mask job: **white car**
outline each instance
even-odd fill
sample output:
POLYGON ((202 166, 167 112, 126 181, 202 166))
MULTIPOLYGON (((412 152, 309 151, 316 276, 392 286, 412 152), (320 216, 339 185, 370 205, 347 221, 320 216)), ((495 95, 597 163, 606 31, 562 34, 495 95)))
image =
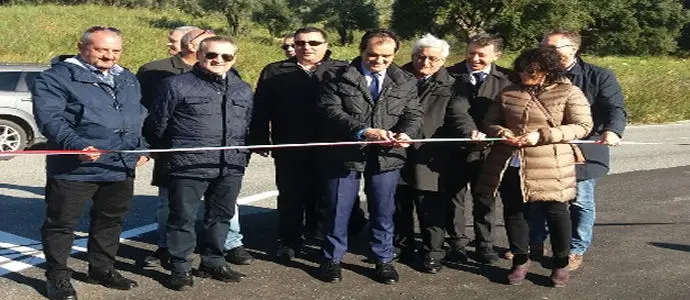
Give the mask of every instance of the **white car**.
MULTIPOLYGON (((22 150, 37 143, 45 141, 45 139, 39 132, 32 113, 32 109, 31 88, 34 80, 41 72, 49 67, 48 65, 34 64, 0 64, 0 152, 13 151, 22 150)), ((0 156, 0 161, 4 158, 0 156)))

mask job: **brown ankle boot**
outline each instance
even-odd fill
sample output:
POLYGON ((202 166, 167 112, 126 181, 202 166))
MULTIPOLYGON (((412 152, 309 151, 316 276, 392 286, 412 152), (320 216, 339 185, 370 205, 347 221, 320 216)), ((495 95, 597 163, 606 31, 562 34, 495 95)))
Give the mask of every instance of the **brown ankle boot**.
POLYGON ((569 272, 567 268, 554 268, 551 273, 550 278, 554 287, 564 287, 566 286, 569 279, 569 272))
POLYGON ((525 278, 527 274, 528 270, 528 263, 524 263, 519 265, 515 265, 511 268, 511 272, 509 273, 507 277, 508 283, 510 285, 520 285, 525 278))

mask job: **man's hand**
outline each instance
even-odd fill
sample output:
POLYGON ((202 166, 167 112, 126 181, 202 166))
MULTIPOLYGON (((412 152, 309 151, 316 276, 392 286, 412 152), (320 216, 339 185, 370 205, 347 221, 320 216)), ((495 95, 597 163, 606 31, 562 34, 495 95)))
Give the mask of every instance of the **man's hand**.
POLYGON ((406 143, 406 141, 410 141, 412 139, 405 133, 395 133, 393 136, 395 142, 392 146, 397 147, 406 148, 410 146, 410 143, 406 143))
POLYGON ((147 163, 150 159, 150 157, 146 156, 140 156, 138 159, 136 166, 138 167, 142 166, 147 163))
MULTIPOLYGON (((97 160, 101 155, 101 153, 97 152, 94 152, 90 153, 82 154, 78 155, 78 159, 82 161, 93 162, 97 160)), ((92 146, 85 147, 87 148, 82 149, 82 151, 99 151, 98 149, 92 146)))
POLYGON ((473 130, 470 135, 470 139, 474 141, 480 141, 486 138, 486 134, 483 133, 477 130, 473 130))
POLYGON ((390 131, 386 131, 388 130, 373 128, 369 128, 364 131, 363 135, 366 141, 394 141, 395 139, 394 134, 390 131))
POLYGON ((600 139, 597 143, 598 143, 610 146, 617 146, 621 144, 621 138, 615 133, 611 131, 604 131, 600 139))
POLYGON ((535 131, 533 132, 522 135, 517 138, 518 146, 533 146, 537 144, 539 140, 540 136, 539 131, 535 131))

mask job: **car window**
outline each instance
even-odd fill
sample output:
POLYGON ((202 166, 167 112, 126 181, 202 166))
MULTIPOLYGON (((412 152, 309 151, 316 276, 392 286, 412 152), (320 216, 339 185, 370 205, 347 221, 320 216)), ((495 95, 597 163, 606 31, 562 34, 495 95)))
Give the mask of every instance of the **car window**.
POLYGON ((26 92, 30 91, 33 87, 33 84, 35 79, 40 73, 41 72, 30 71, 26 71, 21 79, 21 81, 17 87, 16 90, 20 92, 26 92))
POLYGON ((16 86, 19 81, 21 73, 21 72, 16 71, 18 72, 0 72, 0 91, 15 91, 16 86))

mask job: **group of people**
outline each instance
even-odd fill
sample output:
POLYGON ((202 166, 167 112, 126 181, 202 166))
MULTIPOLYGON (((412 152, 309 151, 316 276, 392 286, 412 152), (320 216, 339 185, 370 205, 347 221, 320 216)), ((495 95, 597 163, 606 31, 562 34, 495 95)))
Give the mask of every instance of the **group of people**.
POLYGON ((348 249, 348 240, 366 228, 377 281, 392 285, 400 280, 393 261, 397 258, 416 264, 426 273, 439 273, 443 262, 464 263, 470 258, 487 265, 500 260, 494 248, 496 197, 500 193, 513 266, 505 281, 517 285, 526 277, 529 259, 544 257, 544 240, 550 231, 554 263, 551 278, 554 286, 565 286, 570 271, 578 268, 591 241, 594 218, 594 185, 608 171, 608 147, 619 143, 627 120, 620 87, 611 71, 588 64, 576 55, 582 42, 578 33, 560 30, 547 33, 539 47, 521 52, 510 71, 495 64, 502 51, 502 39, 487 33, 469 38, 465 60, 445 69, 444 64, 451 51, 448 43, 428 33, 415 42, 410 61, 402 67, 392 64, 401 44, 395 33, 382 29, 365 32, 359 45, 360 55, 349 62, 332 59, 325 30, 314 27, 301 28, 281 41, 287 59, 268 64, 262 71, 254 92, 233 66, 239 55, 235 40, 198 27, 185 26, 174 29, 169 36, 170 57, 143 65, 136 76, 117 64, 122 52, 122 34, 114 27, 96 26, 84 31, 78 43, 79 54, 56 63, 37 78, 32 91, 36 121, 52 149, 82 150, 84 154, 47 156, 46 220, 41 230, 46 259, 47 294, 50 299, 77 299, 67 262, 76 224, 86 201, 93 200, 88 246, 88 280, 111 288, 129 290, 138 283, 121 275, 114 267, 122 221, 132 202, 134 170, 152 158, 155 162, 152 184, 159 187, 157 251, 138 262, 144 267, 162 266, 170 270, 168 288, 185 291, 194 285, 193 276, 237 283, 246 277, 227 264, 252 264, 253 258, 242 244, 237 199, 251 152, 244 149, 212 151, 174 151, 147 155, 100 151, 267 145, 253 152, 274 158, 277 190, 278 224, 275 258, 285 263, 301 255, 306 239, 321 243, 320 279, 329 283, 342 281, 341 263, 348 249), (472 197, 475 256, 468 256, 469 239, 465 234, 466 197, 472 197), (359 141, 367 143, 335 147, 271 148, 272 144, 359 141), (413 138, 470 138, 471 143, 412 143, 413 138), (368 217, 361 208, 359 190, 363 178, 368 217), (423 240, 420 250, 415 239, 415 210, 423 240), (577 139, 598 140, 598 144, 575 146, 567 142, 577 139), (196 248, 201 258, 199 267, 192 273, 192 256, 196 248), (485 137, 504 138, 499 142, 487 143, 485 137), (203 221, 203 230, 194 228, 198 217, 203 221))

